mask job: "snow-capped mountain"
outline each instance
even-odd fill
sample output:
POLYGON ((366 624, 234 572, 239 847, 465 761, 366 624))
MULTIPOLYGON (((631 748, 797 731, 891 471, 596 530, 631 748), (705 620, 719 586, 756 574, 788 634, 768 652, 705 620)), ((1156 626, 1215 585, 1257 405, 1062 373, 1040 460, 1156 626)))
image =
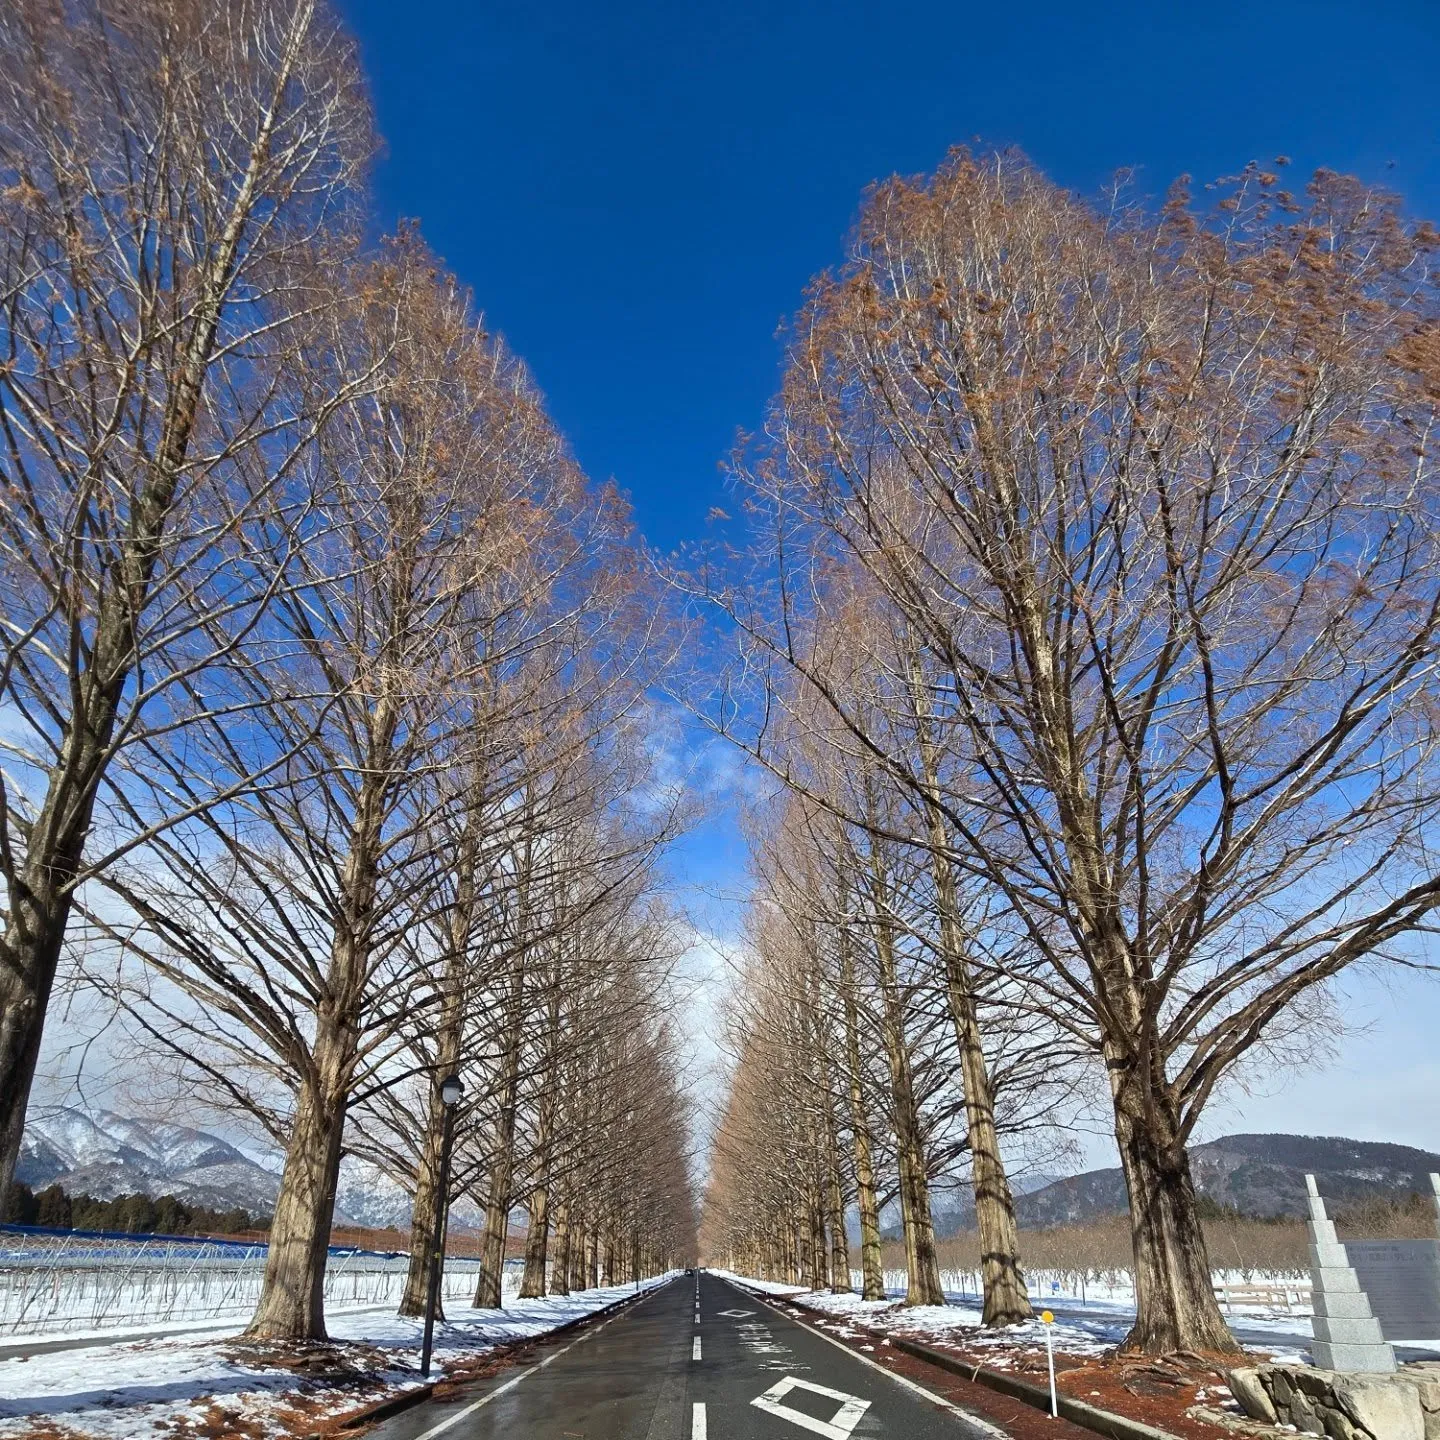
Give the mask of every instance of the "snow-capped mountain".
MULTIPOLYGON (((255 1214, 270 1212, 278 1192, 282 1156, 253 1159, 219 1136, 179 1124, 68 1107, 33 1112, 28 1121, 16 1177, 35 1190, 59 1181, 68 1192, 108 1199, 125 1193, 172 1194, 184 1202, 221 1210, 239 1206, 255 1214)), ((412 1201, 403 1187, 370 1162, 347 1156, 342 1162, 336 1209, 336 1223, 379 1228, 409 1226, 412 1201)), ((471 1223, 473 1207, 461 1202, 452 1211, 460 1224, 471 1223)))
POLYGON ((391 1228, 403 1230, 410 1226, 412 1211, 411 1197, 402 1186, 372 1163, 352 1156, 342 1158, 336 1197, 337 1214, 347 1216, 348 1223, 382 1229, 391 1228))
POLYGON ((271 1209, 278 1189, 278 1169, 266 1168, 217 1135, 174 1123, 133 1118, 106 1111, 88 1112, 68 1106, 32 1114, 28 1121, 16 1177, 36 1190, 58 1181, 72 1194, 84 1193, 106 1200, 125 1193, 173 1194, 185 1202, 220 1209, 239 1206, 256 1213, 271 1209))
MULTIPOLYGON (((337 1194, 337 1222, 380 1229, 408 1230, 412 1216, 412 1201, 409 1192, 393 1178, 372 1162, 352 1156, 342 1158, 337 1194)), ((483 1224, 483 1211, 467 1195, 453 1196, 450 1213, 452 1227, 476 1228, 483 1224)))

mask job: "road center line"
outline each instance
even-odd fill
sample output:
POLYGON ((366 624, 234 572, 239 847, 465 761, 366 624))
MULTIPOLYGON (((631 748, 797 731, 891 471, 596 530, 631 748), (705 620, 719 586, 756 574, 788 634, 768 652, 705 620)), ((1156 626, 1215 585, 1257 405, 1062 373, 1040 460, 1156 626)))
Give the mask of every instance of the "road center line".
POLYGON ((696 1335, 693 1340, 692 1351, 692 1360, 699 1361, 702 1359, 702 1343, 700 1335, 696 1335))
POLYGON ((695 1402, 692 1411, 692 1421, 691 1440, 707 1440, 706 1404, 702 1402, 695 1402))

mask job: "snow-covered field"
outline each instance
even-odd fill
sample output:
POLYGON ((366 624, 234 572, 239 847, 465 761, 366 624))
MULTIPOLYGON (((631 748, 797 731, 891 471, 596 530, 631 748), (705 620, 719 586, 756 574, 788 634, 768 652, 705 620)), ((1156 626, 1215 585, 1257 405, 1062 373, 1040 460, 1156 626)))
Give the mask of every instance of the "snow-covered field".
MULTIPOLYGON (((46 1425, 45 1433, 87 1440, 172 1440, 178 1436, 224 1433, 227 1418, 245 1419, 244 1435, 282 1437, 310 1428, 306 1423, 352 1410, 422 1382, 417 1372, 422 1322, 375 1311, 337 1315, 328 1321, 332 1343, 300 1355, 277 1348, 245 1345, 235 1335, 154 1339, 0 1361, 0 1437, 24 1436, 46 1425)), ((437 1328, 432 1376, 473 1360, 502 1343, 535 1337, 637 1292, 629 1285, 537 1300, 510 1299, 498 1311, 448 1307, 448 1322, 437 1328)), ((663 1282, 659 1277, 641 1283, 642 1290, 663 1282)))
MULTIPOLYGON (((844 1327, 848 1321, 882 1332, 895 1331, 938 1345, 960 1343, 995 1368, 1008 1368, 1016 1352, 1045 1347, 1044 1325, 1038 1320, 998 1332, 983 1329, 975 1277, 946 1272, 941 1277, 948 1304, 941 1306, 902 1307, 906 1279, 903 1272, 886 1272, 887 1300, 866 1302, 857 1293, 837 1295, 739 1276, 729 1277, 755 1290, 798 1300, 835 1318, 838 1334, 855 1335, 844 1327)), ((1121 1282, 1087 1285, 1083 1293, 1066 1293, 1051 1276, 1029 1276, 1031 1301, 1055 1314, 1051 1335, 1055 1350, 1075 1356, 1099 1355, 1121 1343, 1134 1318, 1134 1290, 1121 1282)), ((1299 1348, 1312 1334, 1308 1287, 1298 1294, 1293 1277, 1250 1276, 1245 1286, 1273 1290, 1274 1304, 1232 1305, 1229 1317, 1247 1348, 1288 1361, 1304 1360, 1299 1348), (1287 1312, 1279 1299, 1288 1286, 1292 1309, 1287 1312), (1273 1333, 1273 1345, 1264 1338, 1273 1333)), ((852 1282, 858 1293, 862 1277, 855 1271, 852 1282)), ((1230 1277, 1217 1275, 1217 1286, 1230 1277)))
MULTIPOLYGON (((0 1250, 0 1342, 13 1342, 27 1337, 94 1334, 117 1329, 127 1332, 247 1319, 258 1303, 267 1247, 160 1241, 56 1242, 44 1247, 26 1237, 6 1236, 0 1250)), ((332 1253, 326 1275, 326 1306, 332 1312, 399 1305, 409 1257, 357 1251, 332 1253)), ((444 1301, 462 1303, 475 1291, 479 1261, 456 1258, 446 1265, 444 1301)))
MULTIPOLYGON (((1289 1319, 1312 1316, 1310 1276, 1304 1275, 1218 1269, 1211 1274, 1222 1310, 1247 1324, 1252 1319, 1289 1319)), ((1025 1275, 1029 1296, 1036 1306, 1120 1307, 1133 1314, 1135 1299, 1134 1280, 1129 1271, 1027 1270, 1025 1275)), ((979 1302, 983 1284, 977 1271, 941 1270, 941 1286, 948 1298, 979 1302)), ((885 1271, 886 1293, 903 1294, 907 1282, 904 1270, 885 1271)), ((858 1291, 862 1279, 860 1271, 854 1269, 851 1282, 858 1291)))

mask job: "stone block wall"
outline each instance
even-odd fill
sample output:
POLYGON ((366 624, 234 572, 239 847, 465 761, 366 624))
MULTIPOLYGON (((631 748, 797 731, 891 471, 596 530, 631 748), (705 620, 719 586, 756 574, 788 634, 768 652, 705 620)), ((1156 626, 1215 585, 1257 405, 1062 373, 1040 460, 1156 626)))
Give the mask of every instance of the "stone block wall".
POLYGON ((1228 1373, 1231 1394, 1251 1418, 1271 1425, 1292 1426, 1299 1432, 1335 1440, 1440 1440, 1440 1362, 1407 1365, 1396 1373, 1386 1375, 1337 1372, 1290 1365, 1266 1365, 1238 1368, 1228 1373))

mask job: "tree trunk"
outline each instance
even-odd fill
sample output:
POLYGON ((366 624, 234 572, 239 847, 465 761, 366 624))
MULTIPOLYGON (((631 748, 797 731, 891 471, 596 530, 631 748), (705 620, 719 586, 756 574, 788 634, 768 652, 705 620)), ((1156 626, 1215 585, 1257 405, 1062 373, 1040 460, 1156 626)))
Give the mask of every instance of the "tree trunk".
POLYGON ((870 1123, 864 1099, 858 1028, 858 1012, 848 931, 841 930, 842 983, 856 1187, 861 1233, 862 1293, 866 1301, 885 1299, 878 1204, 873 1163, 870 1123))
POLYGON ((845 1208, 839 1166, 838 1146, 832 1130, 829 1158, 830 1163, 828 1220, 831 1238, 830 1287, 832 1293, 847 1293, 851 1292, 849 1249, 845 1226, 845 1208))
POLYGON ((324 1282, 343 1139, 347 1086, 336 1083, 339 1063, 349 1064, 342 1051, 349 1046, 332 1032, 328 1044, 323 1033, 316 1046, 316 1075, 306 1078, 300 1090, 273 1217, 260 1299, 246 1335, 252 1338, 294 1341, 327 1340, 324 1313, 324 1282))
MULTIPOLYGON (((443 1007, 437 1030, 432 1074, 437 1082, 458 1071, 462 1049, 471 937, 476 905, 476 872, 480 805, 473 803, 456 853, 456 888, 453 908, 448 924, 443 1007)), ((435 1208, 445 1126, 445 1108, 436 1083, 429 1087, 426 1136, 418 1162, 409 1265, 406 1283, 398 1311, 399 1316, 415 1317, 424 1315, 428 1294, 428 1276, 434 1240, 435 1208)), ((443 1318, 443 1296, 437 1303, 437 1319, 443 1318)))
POLYGON ((533 1190, 528 1203, 528 1222, 524 1274, 519 1298, 543 1298, 546 1293, 546 1278, 549 1226, 548 1203, 548 1186, 540 1185, 533 1190))
MULTIPOLYGON (((406 1282, 398 1312, 400 1316, 416 1317, 424 1314, 428 1296, 428 1277, 434 1243, 435 1204, 437 1200, 445 1123, 445 1108, 437 1087, 432 1084, 429 1094, 426 1135, 419 1159, 412 1219, 410 1258, 406 1282)), ((460 991, 452 990, 438 1038, 435 1072, 440 1078, 453 1073, 457 1066, 461 1045, 461 1017, 463 1013, 460 991)), ((443 1299, 437 1302, 437 1318, 443 1318, 443 1299)))
POLYGON ((566 1206, 568 1221, 568 1248, 569 1260, 567 1276, 567 1294, 586 1288, 583 1275, 584 1265, 585 1242, 583 1217, 572 1202, 566 1206))
POLYGON ((496 1309, 501 1307, 503 1295, 503 1275, 508 1232, 510 1169, 507 1155, 505 1164, 498 1161, 492 1168, 487 1198, 481 1249, 481 1258, 474 1301, 475 1308, 496 1309))
POLYGON ((520 1031, 520 1007, 523 994, 523 976, 522 972, 515 977, 510 1004, 505 1020, 506 1030, 505 1050, 502 1059, 500 1107, 496 1121, 494 1154, 491 1165, 480 1265, 474 1304, 476 1308, 500 1309, 503 1296, 503 1277, 514 1166, 514 1144, 518 1098, 520 1031))
POLYGON ((971 1006, 961 1036, 961 1055, 978 1232, 980 1242, 983 1295, 982 1324, 997 1327, 1021 1322, 1034 1317, 1019 1263, 1018 1229, 1012 1193, 999 1151, 988 1072, 971 1006))
POLYGON ((810 1290, 818 1288, 814 1236, 814 1208, 807 1193, 802 1190, 793 1206, 794 1224, 796 1233, 797 1282, 810 1290))
POLYGON ((1188 1154, 1181 1139, 1176 1109, 1166 1087, 1145 1084, 1137 1068, 1107 1054, 1114 1097, 1116 1137, 1128 1191, 1136 1286, 1137 1318, 1121 1349, 1159 1355, 1183 1351, 1233 1355, 1239 1350, 1216 1301, 1205 1239, 1198 1215, 1188 1154))
POLYGON ((554 1234, 555 1240, 555 1261, 552 1274, 552 1289, 556 1295, 569 1295, 571 1288, 570 1280, 571 1262, 571 1232, 569 1202, 562 1200, 556 1205, 554 1234))
POLYGON ((900 1178, 900 1199, 907 1264, 907 1286, 906 1305, 942 1305, 946 1303, 940 1281, 923 1148, 913 1116, 897 1138, 900 1178))
POLYGON ((549 1219, 548 1205, 551 1156, 556 1103, 557 1071, 559 1066, 560 1002, 559 974, 550 977, 546 1035, 546 1072, 543 1078, 538 1111, 535 1148, 537 1171, 537 1180, 528 1202, 529 1224, 527 1230, 525 1267, 520 1298, 542 1298, 546 1293, 546 1273, 549 1219))
POLYGON ((4 1208, 22 1143, 28 1102, 42 1043, 44 1027, 71 904, 68 891, 60 892, 50 875, 67 884, 78 868, 78 848, 73 858, 63 861, 52 852, 56 870, 34 878, 11 896, 12 914, 0 951, 0 1214, 4 1208))
POLYGON ((298 1340, 324 1339, 323 1289, 345 1120, 359 1047, 359 1016, 366 1001, 363 979, 368 961, 383 828, 386 811, 387 769, 399 718, 394 691, 384 691, 374 705, 365 779, 356 798, 351 843, 341 875, 340 902, 325 989, 328 997, 318 1010, 310 1068, 301 1087, 272 1227, 261 1296, 247 1334, 263 1338, 298 1340))
POLYGON ((397 1313, 405 1318, 423 1316, 427 1302, 429 1275, 434 1242, 435 1207, 438 1196, 438 1174, 443 1133, 443 1107, 437 1096, 432 1096, 428 1129, 419 1162, 413 1207, 409 1264, 405 1285, 397 1313), (437 1130, 435 1110, 442 1111, 437 1123, 442 1127, 437 1130))
POLYGON ((827 1238, 825 1220, 824 1186, 818 1177, 809 1185, 809 1215, 811 1230, 811 1242, 813 1270, 813 1285, 816 1290, 825 1288, 829 1282, 827 1238))
MULTIPOLYGON (((876 945, 881 980, 883 1041, 890 1070, 900 1184, 899 1196, 907 1265, 906 1306, 943 1305, 945 1301, 940 1282, 924 1152, 897 981, 892 932, 883 919, 877 925, 876 945)), ((888 899, 882 879, 877 875, 877 916, 888 914, 888 899)))
MULTIPOLYGON (((848 1243, 845 1231, 845 1209, 840 1169, 840 1151, 833 1072, 828 1051, 829 1036, 820 1037, 817 1026, 813 1040, 820 1079, 823 1131, 821 1138, 825 1166, 822 1229, 829 1229, 830 1251, 828 1260, 829 1284, 832 1293, 847 1293, 851 1290, 848 1243)), ((823 1013, 818 987, 813 1003, 815 1016, 823 1013)))
POLYGON ((1019 1245, 1013 1198, 998 1143, 993 1090, 984 1051, 972 973, 969 966, 954 873, 949 860, 950 840, 938 796, 939 759, 931 736, 927 694, 913 647, 909 656, 912 700, 921 756, 929 850, 935 890, 948 1000, 960 1054, 981 1261, 983 1295, 982 1324, 997 1328, 1034 1318, 1019 1263, 1019 1245))

